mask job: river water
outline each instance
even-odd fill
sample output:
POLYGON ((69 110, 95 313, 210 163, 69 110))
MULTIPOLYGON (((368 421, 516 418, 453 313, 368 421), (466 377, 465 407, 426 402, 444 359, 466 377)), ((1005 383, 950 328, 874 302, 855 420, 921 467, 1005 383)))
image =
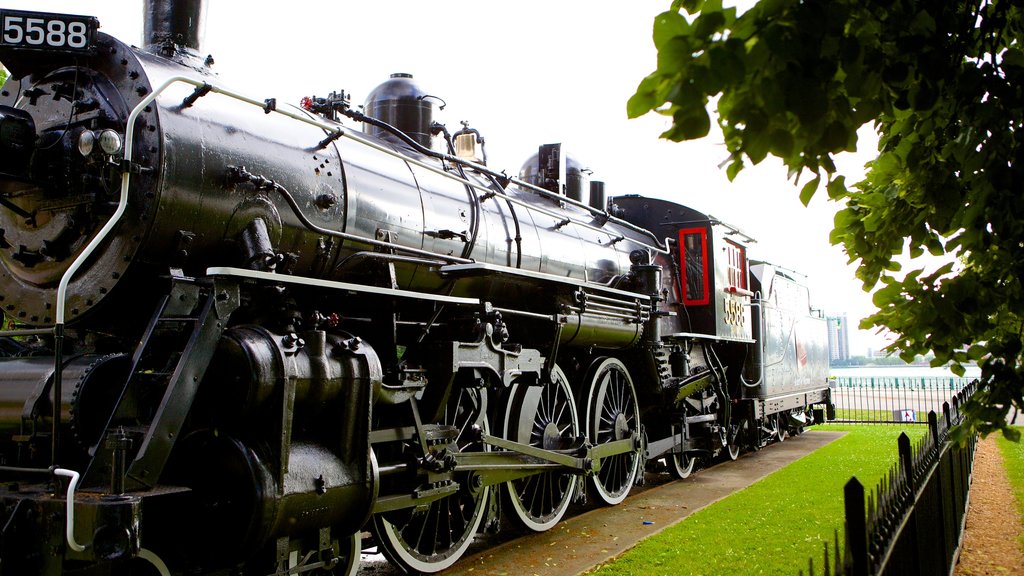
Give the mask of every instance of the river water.
MULTIPOLYGON (((935 368, 920 366, 901 365, 903 366, 877 366, 832 368, 829 373, 835 377, 867 378, 878 377, 919 378, 928 377, 957 377, 947 367, 935 368)), ((965 377, 972 378, 980 377, 981 370, 977 365, 965 366, 965 377)))

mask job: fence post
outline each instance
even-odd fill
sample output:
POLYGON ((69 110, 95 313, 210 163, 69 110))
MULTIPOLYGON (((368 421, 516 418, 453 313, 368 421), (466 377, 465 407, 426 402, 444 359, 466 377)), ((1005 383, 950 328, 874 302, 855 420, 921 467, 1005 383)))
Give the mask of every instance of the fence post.
POLYGON ((912 494, 914 487, 912 452, 911 442, 905 431, 898 437, 898 451, 901 465, 904 475, 906 484, 912 494))
POLYGON ((928 416, 929 428, 931 432, 933 442, 935 447, 939 447, 939 436, 937 416, 935 411, 930 411, 928 416))
POLYGON ((846 523, 847 548, 850 554, 851 562, 851 573, 847 576, 868 576, 868 551, 864 488, 856 477, 852 477, 844 487, 844 500, 846 523))
POLYGON ((943 403, 943 411, 945 416, 946 426, 947 430, 952 427, 951 411, 949 401, 943 403))

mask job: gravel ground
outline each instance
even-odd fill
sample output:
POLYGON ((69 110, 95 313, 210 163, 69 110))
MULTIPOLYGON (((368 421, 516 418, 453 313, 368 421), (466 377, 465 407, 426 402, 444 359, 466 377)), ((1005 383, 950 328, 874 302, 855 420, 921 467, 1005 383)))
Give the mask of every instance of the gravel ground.
POLYGON ((1024 554, 1021 549, 1019 536, 1024 528, 1015 503, 1010 483, 1004 468, 1002 456, 994 436, 990 436, 979 443, 975 458, 965 536, 955 574, 959 576, 1024 575, 1024 554))

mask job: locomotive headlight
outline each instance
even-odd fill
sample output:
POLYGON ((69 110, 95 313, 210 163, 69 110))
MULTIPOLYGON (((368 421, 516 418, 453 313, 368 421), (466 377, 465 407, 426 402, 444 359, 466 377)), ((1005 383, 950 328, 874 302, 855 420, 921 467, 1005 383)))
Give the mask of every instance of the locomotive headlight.
POLYGON ((78 150, 83 157, 88 157, 94 148, 96 140, 95 134, 90 130, 84 130, 79 136, 77 144, 78 150))
POLYGON ((119 134, 115 130, 107 129, 100 132, 98 139, 100 147, 106 154, 111 155, 118 153, 122 147, 122 140, 119 134))

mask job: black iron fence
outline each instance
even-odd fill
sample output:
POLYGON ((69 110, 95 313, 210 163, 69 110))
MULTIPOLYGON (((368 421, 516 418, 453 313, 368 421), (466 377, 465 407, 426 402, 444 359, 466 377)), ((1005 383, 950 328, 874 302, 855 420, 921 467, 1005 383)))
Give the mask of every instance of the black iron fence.
POLYGON ((928 412, 941 413, 943 404, 966 388, 974 380, 969 378, 928 376, 924 377, 836 377, 830 380, 832 400, 836 407, 836 420, 840 422, 861 423, 911 423, 926 424, 928 412))
MULTIPOLYGON (((838 532, 831 554, 826 544, 824 556, 824 575, 831 576, 905 575, 928 575, 949 574, 958 556, 965 521, 976 442, 974 437, 964 444, 949 441, 950 429, 962 422, 962 405, 975 391, 977 384, 972 382, 957 391, 948 402, 944 402, 940 412, 930 411, 927 418, 929 433, 914 445, 905 433, 898 440, 899 460, 871 493, 854 477, 845 486, 845 544, 840 550, 838 532)), ((809 560, 809 574, 815 575, 815 560, 809 560)))

